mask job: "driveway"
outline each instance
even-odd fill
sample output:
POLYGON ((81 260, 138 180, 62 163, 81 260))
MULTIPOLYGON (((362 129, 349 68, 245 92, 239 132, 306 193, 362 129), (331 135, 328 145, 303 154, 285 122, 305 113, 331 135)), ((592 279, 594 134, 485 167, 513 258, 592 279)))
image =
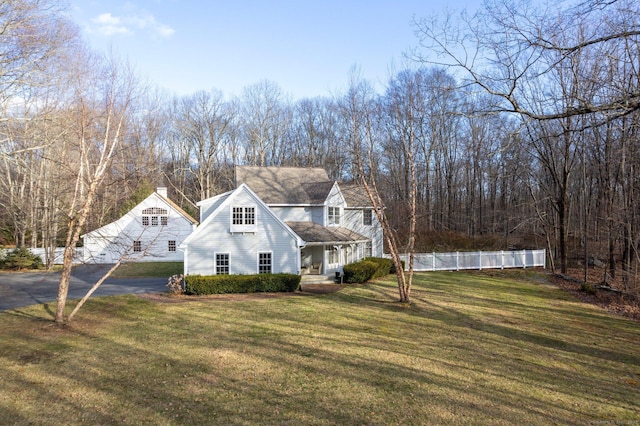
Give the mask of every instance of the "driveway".
MULTIPOLYGON (((56 301, 60 272, 0 272, 0 311, 38 304, 56 301)), ((168 278, 108 278, 91 297, 121 294, 133 294, 163 292, 167 291, 167 284, 168 278)), ((68 299, 81 299, 87 292, 112 265, 77 265, 73 270, 68 293, 68 299)))

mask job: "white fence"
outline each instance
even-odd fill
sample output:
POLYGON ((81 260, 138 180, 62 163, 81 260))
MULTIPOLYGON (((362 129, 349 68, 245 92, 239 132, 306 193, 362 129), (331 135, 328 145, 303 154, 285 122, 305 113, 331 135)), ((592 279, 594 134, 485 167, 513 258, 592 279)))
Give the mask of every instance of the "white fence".
MULTIPOLYGON (((62 264, 64 255, 64 247, 59 247, 55 249, 53 260, 52 264, 62 264)), ((45 248, 29 248, 30 251, 41 258, 43 263, 46 263, 46 253, 45 248)), ((75 253, 74 259, 74 263, 82 263, 84 259, 84 252, 82 248, 76 248, 75 253)), ((11 249, 0 249, 0 256, 4 256, 6 253, 11 251, 11 249)))
MULTIPOLYGON (((536 267, 546 267, 546 250, 522 250, 520 251, 462 252, 440 253, 416 253, 414 256, 414 271, 426 271, 467 270, 472 269, 476 270, 489 269, 519 268, 536 267)), ((400 256, 405 262, 405 268, 408 268, 408 255, 405 254, 400 256)))
MULTIPOLYGON (((64 257, 64 247, 56 247, 54 253, 53 260, 52 264, 62 264, 64 257)), ((74 263, 82 263, 84 259, 84 252, 83 248, 75 248, 74 263)), ((36 255, 40 256, 44 263, 46 263, 46 252, 44 248, 30 248, 31 252, 36 255)))

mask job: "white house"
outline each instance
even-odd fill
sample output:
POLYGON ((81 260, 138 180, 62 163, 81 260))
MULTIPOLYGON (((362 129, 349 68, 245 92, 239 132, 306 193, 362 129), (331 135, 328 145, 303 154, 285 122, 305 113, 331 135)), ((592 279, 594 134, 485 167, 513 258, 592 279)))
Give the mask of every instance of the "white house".
POLYGON ((84 261, 96 263, 116 263, 120 258, 129 261, 183 261, 183 252, 177 249, 189 235, 196 229, 197 221, 178 206, 167 198, 167 188, 161 187, 119 219, 113 222, 82 236, 83 241, 84 261))
POLYGON ((185 275, 250 274, 269 272, 283 272, 297 274, 331 274, 342 271, 343 265, 371 256, 382 256, 383 246, 382 229, 363 189, 353 185, 343 185, 329 179, 325 170, 317 168, 267 167, 236 166, 236 189, 199 202, 201 225, 183 242, 185 275))

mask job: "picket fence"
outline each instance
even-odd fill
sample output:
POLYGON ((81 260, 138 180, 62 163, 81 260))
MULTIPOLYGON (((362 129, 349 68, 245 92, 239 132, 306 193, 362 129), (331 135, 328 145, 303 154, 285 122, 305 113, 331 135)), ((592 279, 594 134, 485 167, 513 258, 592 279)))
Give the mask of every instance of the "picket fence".
MULTIPOLYGON (((488 251, 466 252, 434 253, 416 253, 414 256, 414 271, 446 271, 518 268, 539 267, 546 268, 546 250, 520 250, 518 251, 488 251)), ((408 268, 408 255, 404 254, 400 256, 405 262, 405 268, 408 268)))
MULTIPOLYGON (((546 250, 494 251, 459 252, 439 253, 415 253, 414 258, 414 271, 443 271, 466 270, 498 269, 513 268, 546 267, 546 250)), ((53 264, 62 264, 64 248, 56 248, 53 264)), ((77 248, 75 255, 74 263, 81 263, 83 259, 83 248, 77 248)), ((45 248, 31 248, 30 250, 45 261, 45 248)), ((408 268, 408 254, 402 254, 401 258, 405 263, 406 268, 408 268)))
MULTIPOLYGON (((53 264, 62 264, 64 256, 64 247, 55 248, 53 259, 53 264)), ((34 254, 40 256, 43 262, 46 263, 46 248, 30 248, 30 251, 34 254)), ((84 260, 84 252, 83 248, 76 248, 75 250, 74 263, 82 263, 84 260)))

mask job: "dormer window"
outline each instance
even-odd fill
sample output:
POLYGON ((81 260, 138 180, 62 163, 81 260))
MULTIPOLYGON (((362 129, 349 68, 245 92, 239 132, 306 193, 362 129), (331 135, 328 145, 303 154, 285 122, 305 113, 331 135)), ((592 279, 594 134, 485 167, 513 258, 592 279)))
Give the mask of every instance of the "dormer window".
POLYGON ((341 224, 341 211, 340 207, 328 207, 327 214, 327 223, 329 226, 334 225, 336 226, 341 224))
POLYGON ((233 206, 231 213, 231 232, 256 232, 256 206, 233 206))
POLYGON ((142 226, 156 226, 160 225, 165 226, 168 224, 168 213, 167 209, 160 208, 156 207, 148 208, 142 211, 142 226))

